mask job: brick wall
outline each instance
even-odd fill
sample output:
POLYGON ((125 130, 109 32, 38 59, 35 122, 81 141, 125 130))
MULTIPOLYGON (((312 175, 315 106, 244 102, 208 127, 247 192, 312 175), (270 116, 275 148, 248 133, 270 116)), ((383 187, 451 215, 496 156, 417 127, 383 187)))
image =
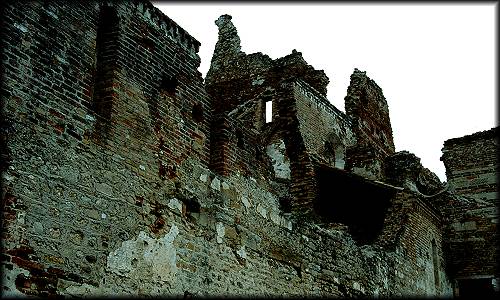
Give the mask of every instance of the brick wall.
POLYGON ((498 281, 499 275, 497 260, 498 256, 498 231, 496 221, 498 217, 498 196, 497 161, 498 146, 497 137, 498 127, 459 138, 450 139, 444 142, 443 154, 441 158, 445 165, 448 182, 451 191, 459 195, 452 197, 453 206, 443 205, 449 217, 447 229, 448 238, 447 243, 450 259, 450 271, 454 278, 462 279, 485 278, 490 280, 494 278, 498 281))
POLYGON ((352 119, 353 125, 352 129, 357 138, 356 146, 348 148, 347 160, 347 164, 346 168, 356 173, 372 179, 382 179, 382 163, 383 159, 395 151, 393 139, 388 106, 381 88, 363 72, 355 69, 352 75, 345 100, 346 115, 352 119))
POLYGON ((297 107, 297 116, 299 120, 301 134, 308 151, 315 159, 334 167, 343 169, 345 163, 346 147, 354 145, 354 137, 351 128, 350 122, 344 114, 333 106, 327 99, 323 97, 316 91, 304 83, 299 81, 294 85, 294 96, 297 107))
POLYGON ((450 139, 444 142, 443 154, 441 158, 446 168, 446 175, 451 188, 457 193, 463 195, 485 200, 493 203, 498 200, 498 189, 497 168, 498 160, 497 156, 498 152, 498 127, 489 130, 458 138, 450 139))
POLYGON ((446 272, 446 259, 445 250, 442 246, 444 237, 441 229, 443 225, 440 213, 422 199, 408 191, 401 191, 392 200, 391 206, 385 222, 385 226, 382 233, 379 237, 377 244, 390 248, 394 247, 395 251, 401 251, 406 258, 407 268, 400 273, 396 272, 396 276, 400 278, 400 284, 404 286, 412 285, 418 289, 422 289, 429 296, 439 294, 452 294, 452 284, 446 272), (408 281, 405 279, 412 278, 408 281))
POLYGON ((7 145, 5 152, 7 163, 2 194, 5 217, 3 237, 3 247, 9 255, 7 259, 25 271, 12 279, 23 293, 54 294, 58 279, 93 283, 105 266, 106 253, 122 239, 135 232, 139 223, 155 231, 162 227, 162 219, 142 220, 138 211, 166 191, 155 187, 172 188, 183 170, 180 166, 188 157, 196 157, 200 166, 208 166, 209 127, 211 114, 201 75, 197 70, 199 58, 196 53, 199 43, 147 2, 115 3, 111 8, 95 3, 32 2, 27 3, 10 2, 5 4, 2 39, 2 63, 5 67, 1 90, 5 132, 2 137, 7 145))
POLYGON ((211 169, 219 174, 227 176, 235 172, 243 174, 247 176, 271 178, 269 172, 269 159, 265 154, 265 150, 261 143, 260 139, 261 135, 255 128, 244 126, 245 124, 237 119, 232 118, 224 114, 219 114, 214 117, 213 125, 212 129, 214 142, 212 152, 212 156, 211 169))
MULTIPOLYGON (((289 295, 340 296, 375 296, 449 294, 445 279, 441 290, 431 290, 435 280, 428 275, 429 257, 422 254, 421 263, 404 253, 413 239, 418 242, 410 252, 428 251, 431 237, 422 227, 428 228, 436 242, 437 256, 441 256, 439 231, 426 211, 413 210, 406 223, 390 219, 387 224, 402 224, 403 238, 392 248, 375 244, 358 245, 348 233, 308 219, 297 222, 297 215, 284 209, 280 199, 289 187, 244 172, 255 172, 252 157, 256 136, 251 129, 242 129, 245 118, 212 122, 213 103, 205 93, 198 67, 197 41, 145 1, 115 3, 107 9, 97 3, 72 3, 54 2, 6 3, 2 26, 2 63, 5 72, 1 87, 3 112, 2 141, 6 146, 2 154, 7 163, 2 166, 2 291, 8 295, 68 296, 137 295, 244 295, 267 296, 289 295), (228 157, 237 171, 223 176, 209 169, 210 145, 216 140, 209 129, 217 124, 227 131, 226 147, 231 151, 228 157), (237 129, 241 129, 244 150, 239 150, 237 129)), ((284 137, 296 194, 303 193, 303 200, 314 197, 313 165, 300 129, 297 105, 293 84, 276 84, 275 91, 278 118, 262 129, 265 143, 284 137)), ((302 64, 307 82, 321 94, 325 77, 302 64)), ((278 63, 277 70, 295 60, 302 61, 299 54, 295 53, 278 63)))

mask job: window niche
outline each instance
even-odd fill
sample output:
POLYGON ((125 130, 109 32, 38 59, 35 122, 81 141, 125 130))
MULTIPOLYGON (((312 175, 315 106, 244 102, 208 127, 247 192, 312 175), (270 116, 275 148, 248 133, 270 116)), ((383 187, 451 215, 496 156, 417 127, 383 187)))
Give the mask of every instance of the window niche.
POLYGON ((192 112, 192 116, 194 121, 198 123, 202 122, 204 120, 203 111, 202 105, 200 103, 196 103, 193 105, 192 112))
POLYGON ((271 123, 273 120, 273 109, 272 111, 273 105, 273 101, 271 100, 267 100, 265 103, 265 123, 271 123))
POLYGON ((261 161, 263 159, 262 152, 262 151, 259 146, 255 146, 255 157, 257 161, 261 161))
POLYGON ((328 162, 331 163, 335 164, 335 150, 334 146, 332 142, 328 140, 324 141, 324 153, 326 157, 325 157, 328 162))
POLYGON ((92 100, 92 109, 97 118, 94 134, 99 139, 105 138, 110 132, 113 107, 114 102, 116 97, 113 91, 113 83, 116 79, 115 71, 118 66, 118 56, 117 47, 119 39, 119 20, 117 12, 115 8, 103 4, 100 8, 96 38, 96 66, 94 77, 92 100))
POLYGON ((178 84, 177 76, 172 76, 164 74, 162 78, 160 84, 160 91, 170 96, 175 96, 177 90, 178 84))
POLYGON ((242 131, 238 129, 236 132, 236 141, 237 145, 240 149, 244 149, 245 147, 244 139, 242 131))

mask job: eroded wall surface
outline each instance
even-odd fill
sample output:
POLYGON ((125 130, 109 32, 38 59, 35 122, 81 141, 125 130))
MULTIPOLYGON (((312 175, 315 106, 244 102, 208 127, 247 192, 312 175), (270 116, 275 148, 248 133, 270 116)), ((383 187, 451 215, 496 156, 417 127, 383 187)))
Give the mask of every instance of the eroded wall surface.
MULTIPOLYGON (((419 202, 419 195, 405 189, 389 200, 389 209, 379 239, 373 243, 360 245, 349 233, 330 224, 297 218, 282 200, 295 190, 295 197, 304 191, 316 197, 300 166, 313 171, 313 158, 326 161, 325 142, 332 141, 334 158, 328 166, 342 169, 341 152, 335 146, 351 144, 354 139, 343 116, 325 103, 327 77, 307 64, 298 52, 272 62, 261 54, 241 55, 237 44, 239 39, 225 17, 218 20, 221 33, 228 36, 234 49, 214 55, 213 71, 228 70, 227 77, 209 79, 206 93, 198 68, 197 41, 147 1, 107 3, 7 3, 2 25, 2 63, 5 67, 1 89, 4 118, 2 125, 3 158, 2 171, 2 292, 6 295, 74 295, 87 296, 110 295, 240 295, 263 296, 295 295, 362 296, 450 295, 451 288, 444 265, 440 219, 426 203, 419 202), (262 116, 262 101, 246 102, 256 99, 267 101, 270 96, 276 108, 276 119, 268 125, 247 126, 256 114, 262 116), (261 73, 242 79, 231 73, 231 62, 240 60, 261 73), (303 79, 314 91, 293 81, 281 82, 283 70, 303 79), (326 128, 317 136, 307 122, 307 115, 317 115, 317 123, 326 128), (229 90, 229 83, 253 88, 229 90), (219 142, 221 152, 212 152, 219 142), (304 186, 290 184, 293 178, 304 186), (222 169, 214 164, 220 157, 222 169)), ((332 194, 339 187, 332 183, 332 194)))
POLYGON ((498 291, 499 274, 497 261, 498 257, 498 177, 497 172, 498 156, 498 127, 459 138, 450 139, 444 142, 443 153, 441 159, 445 165, 450 190, 457 194, 455 204, 455 209, 449 211, 450 218, 448 231, 450 236, 448 245, 450 253, 450 270, 458 280, 469 279, 488 279, 498 291))
POLYGON ((389 113, 389 109, 381 88, 370 78, 366 74, 366 72, 355 69, 350 78, 350 82, 345 99, 345 103, 346 115, 352 119, 353 124, 352 129, 357 137, 357 143, 353 146, 348 148, 347 169, 355 173, 374 180, 380 180, 383 176, 383 160, 388 156, 394 153, 395 150, 389 113))
POLYGON ((446 173, 449 184, 453 191, 460 195, 469 196, 492 203, 498 200, 498 192, 497 188, 498 184, 497 172, 498 156, 498 128, 494 128, 489 130, 480 132, 459 138, 450 139, 444 142, 443 154, 441 158, 446 168, 446 173))
POLYGON ((333 167, 344 169, 346 157, 346 149, 355 144, 355 138, 351 128, 351 123, 343 113, 337 109, 325 98, 313 90, 306 84, 299 83, 294 87, 294 96, 296 103, 300 129, 306 146, 311 156, 315 159, 333 167))

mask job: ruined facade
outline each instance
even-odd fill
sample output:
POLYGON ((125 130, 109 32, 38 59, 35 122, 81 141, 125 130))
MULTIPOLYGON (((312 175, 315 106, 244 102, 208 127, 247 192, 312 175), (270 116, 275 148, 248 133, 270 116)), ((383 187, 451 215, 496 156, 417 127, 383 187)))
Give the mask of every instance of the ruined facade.
POLYGON ((395 152, 387 103, 380 87, 363 72, 355 69, 346 96, 346 113, 339 111, 326 99, 327 76, 306 63, 299 51, 274 60, 262 53, 242 53, 237 31, 227 14, 218 18, 219 37, 205 81, 199 72, 198 41, 145 0, 130 2, 111 2, 70 3, 53 1, 4 4, 2 23, 2 166, 2 291, 3 295, 76 296, 121 295, 172 295, 179 296, 250 295, 371 296, 465 295, 479 291, 494 293, 498 282, 496 231, 498 197, 496 175, 497 129, 446 141, 442 152, 448 180, 445 185, 410 152, 395 152), (272 120, 266 120, 266 109, 272 109, 272 120))

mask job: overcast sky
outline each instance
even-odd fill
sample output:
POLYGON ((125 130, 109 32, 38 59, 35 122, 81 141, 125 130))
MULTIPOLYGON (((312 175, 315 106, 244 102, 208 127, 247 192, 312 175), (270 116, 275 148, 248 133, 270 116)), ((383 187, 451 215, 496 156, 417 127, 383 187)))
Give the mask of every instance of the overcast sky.
POLYGON ((496 88, 494 84, 496 77, 496 3, 469 4, 375 4, 317 3, 251 4, 224 2, 203 4, 199 2, 189 4, 162 2, 152 3, 185 29, 201 43, 199 54, 201 58, 200 72, 205 76, 209 68, 218 33, 214 22, 221 14, 229 14, 239 33, 242 49, 247 54, 261 52, 275 59, 291 53, 293 49, 301 52, 305 60, 316 69, 323 69, 331 81, 328 87, 328 99, 339 109, 344 111, 344 100, 349 82, 349 78, 355 68, 362 70, 381 87, 388 102, 396 150, 408 150, 421 158, 423 165, 438 175, 442 181, 446 180, 444 166, 440 160, 442 146, 446 139, 458 137, 497 126, 496 113, 496 88))

